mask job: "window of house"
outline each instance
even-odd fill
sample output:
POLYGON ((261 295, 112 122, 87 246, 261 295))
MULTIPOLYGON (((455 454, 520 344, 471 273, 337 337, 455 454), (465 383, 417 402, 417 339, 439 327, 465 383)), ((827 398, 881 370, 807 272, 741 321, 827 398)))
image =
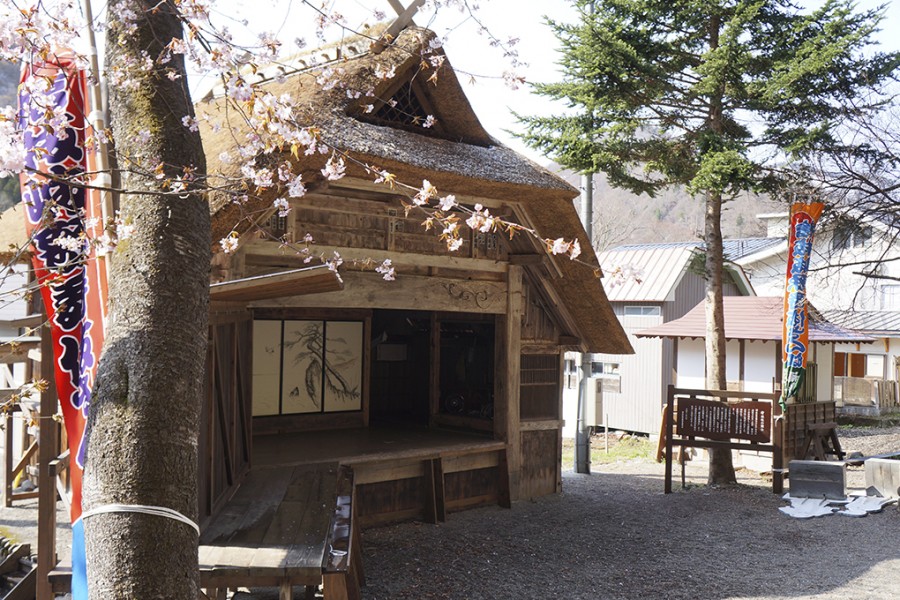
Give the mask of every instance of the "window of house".
POLYGON ((884 378, 884 355, 876 355, 870 354, 866 356, 865 377, 884 378))
POLYGON ((253 416, 261 416, 359 411, 362 407, 363 356, 363 323, 359 321, 285 320, 255 320, 253 328, 253 372, 252 376, 253 416))
POLYGON ((832 249, 836 250, 863 247, 869 244, 871 240, 873 231, 871 226, 861 225, 851 221, 841 221, 835 227, 832 234, 832 249))
POLYGON ((598 378, 597 389, 606 392, 621 393, 621 387, 620 363, 604 362, 592 362, 592 376, 598 378))
POLYGON ((661 316, 661 307, 657 306, 638 305, 624 306, 624 316, 661 316))
POLYGON ((883 310, 900 310, 900 285, 893 285, 889 284, 880 286, 881 298, 881 306, 883 310))

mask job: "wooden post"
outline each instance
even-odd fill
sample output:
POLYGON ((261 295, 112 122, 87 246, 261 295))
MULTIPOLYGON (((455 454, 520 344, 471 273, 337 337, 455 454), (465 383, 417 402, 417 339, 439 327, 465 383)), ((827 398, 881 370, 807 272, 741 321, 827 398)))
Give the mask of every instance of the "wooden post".
POLYGON ((55 380, 52 342, 49 327, 41 328, 41 363, 40 368, 41 378, 48 383, 47 390, 41 393, 39 425, 40 444, 39 449, 39 474, 38 483, 39 493, 38 516, 37 581, 36 600, 52 600, 53 594, 49 579, 49 574, 56 564, 55 532, 56 524, 56 495, 55 474, 51 472, 51 463, 56 457, 57 427, 53 417, 56 413, 58 404, 55 380))
POLYGON ((783 493, 784 442, 784 422, 785 418, 781 410, 779 400, 773 400, 773 414, 772 437, 772 443, 774 447, 773 454, 773 474, 772 485, 773 493, 779 494, 783 493))
POLYGON ((672 492, 672 471, 673 449, 673 441, 674 429, 673 425, 674 417, 674 405, 675 401, 673 385, 669 385, 668 389, 666 410, 664 419, 666 435, 665 466, 664 489, 664 493, 668 494, 672 492))
POLYGON ((2 483, 4 499, 4 503, 6 507, 12 507, 13 476, 12 472, 13 468, 13 428, 12 430, 13 422, 10 413, 4 412, 2 416, 2 424, 4 431, 5 438, 4 453, 4 461, 2 477, 2 483))
POLYGON ((519 478, 521 461, 520 406, 521 325, 524 308, 523 270, 521 266, 510 265, 508 273, 508 295, 506 315, 498 317, 495 338, 497 361, 497 377, 495 383, 495 408, 494 423, 495 437, 506 442, 510 492, 510 497, 513 501, 519 498, 520 489, 519 478))

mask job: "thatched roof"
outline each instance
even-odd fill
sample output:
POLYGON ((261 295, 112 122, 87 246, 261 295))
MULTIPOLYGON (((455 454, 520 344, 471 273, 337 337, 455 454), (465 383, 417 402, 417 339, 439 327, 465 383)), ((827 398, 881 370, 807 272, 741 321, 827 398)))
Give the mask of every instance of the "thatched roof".
MULTIPOLYGON (((399 181, 415 184, 426 178, 440 190, 451 190, 456 194, 524 200, 551 197, 569 200, 576 194, 574 188, 556 176, 496 141, 483 128, 468 102, 448 60, 437 71, 436 81, 426 81, 435 71, 421 71, 423 46, 435 35, 427 30, 410 28, 403 31, 391 46, 378 55, 366 52, 337 60, 266 81, 261 85, 274 95, 291 94, 296 112, 309 120, 307 124, 321 130, 325 143, 347 152, 358 161, 394 173, 399 181), (438 119, 434 128, 377 125, 363 109, 370 102, 379 108, 403 85, 409 85, 417 99, 438 119), (324 67, 341 72, 338 78, 342 84, 326 90, 315 81, 324 67), (372 97, 348 98, 347 90, 374 90, 372 97), (375 74, 379 72, 395 72, 394 78, 382 79, 375 74)), ((238 176, 237 165, 222 164, 219 158, 223 151, 231 152, 252 133, 243 116, 223 98, 215 98, 197 105, 198 113, 224 125, 214 133, 206 123, 200 122, 209 172, 238 176)), ((328 156, 317 154, 293 162, 309 185, 323 179, 320 170, 328 156)), ((227 227, 237 211, 227 194, 212 194, 211 205, 217 222, 227 227)), ((346 174, 372 180, 373 176, 357 164, 348 164, 346 174)), ((261 197, 244 210, 270 205, 274 192, 261 197)), ((218 239, 229 232, 216 227, 212 239, 218 239)), ((361 41, 351 39, 344 47, 353 47, 361 41)))
MULTIPOLYGON (((495 140, 481 127, 448 60, 438 70, 436 82, 426 81, 433 71, 421 72, 422 49, 434 35, 425 29, 407 28, 380 55, 365 51, 349 58, 342 49, 342 58, 326 66, 342 70, 340 85, 325 91, 315 80, 324 65, 299 71, 261 84, 276 96, 289 92, 298 112, 308 114, 311 124, 321 129, 324 142, 345 152, 359 162, 347 164, 347 175, 372 180, 361 164, 392 172, 400 181, 416 184, 426 178, 442 192, 490 198, 520 205, 544 238, 578 238, 582 248, 591 248, 571 201, 579 193, 565 181, 495 140), (368 101, 383 107, 383 101, 348 97, 347 90, 373 89, 375 99, 390 99, 399 88, 411 93, 438 121, 435 129, 380 123, 367 118, 361 107, 368 101), (375 72, 394 71, 395 77, 381 80, 375 72)), ((562 276, 551 281, 579 329, 578 333, 590 351, 616 353, 631 352, 630 346, 608 302, 599 279, 594 277, 590 268, 562 257, 553 257, 562 276)), ((201 129, 210 172, 221 171, 236 176, 236 167, 222 164, 218 158, 223 151, 233 152, 250 131, 243 118, 220 97, 198 106, 198 112, 227 123, 215 133, 208 126, 201 129)), ((210 198, 214 224, 213 239, 220 239, 231 230, 240 212, 270 207, 276 195, 273 190, 237 208, 224 193, 210 198)), ((292 161, 308 187, 324 180, 320 170, 328 157, 319 154, 292 161)), ((599 270, 595 255, 588 250, 581 258, 599 270)))

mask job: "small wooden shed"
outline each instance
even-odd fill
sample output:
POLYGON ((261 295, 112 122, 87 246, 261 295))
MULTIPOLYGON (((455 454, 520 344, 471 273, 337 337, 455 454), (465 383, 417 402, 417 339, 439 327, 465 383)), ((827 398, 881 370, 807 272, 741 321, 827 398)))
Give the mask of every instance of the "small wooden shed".
MULTIPOLYGON (((621 354, 632 349, 606 298, 595 255, 588 250, 579 262, 548 254, 544 243, 530 236, 465 232, 462 248, 451 253, 435 233, 422 227, 423 215, 405 212, 408 196, 374 180, 363 164, 389 171, 405 183, 426 180, 469 207, 479 203, 493 213, 536 230, 545 238, 578 239, 583 249, 590 247, 572 204, 578 190, 494 140, 481 126, 447 61, 430 81, 420 70, 423 50, 434 34, 409 27, 381 54, 354 48, 354 41, 330 50, 332 63, 298 71, 261 84, 277 95, 289 93, 323 133, 325 142, 349 154, 345 178, 328 182, 320 172, 328 155, 285 156, 302 173, 308 193, 291 201, 288 217, 275 215, 273 191, 239 204, 226 195, 211 197, 215 240, 225 236, 248 215, 254 215, 265 233, 244 233, 236 253, 216 253, 213 266, 207 419, 202 449, 201 513, 208 518, 232 495, 250 465, 335 459, 354 468, 360 518, 364 524, 414 517, 501 500, 537 497, 560 490, 562 352, 567 349, 621 354), (320 252, 341 255, 340 280, 308 256, 320 252), (314 81, 323 68, 340 69, 339 85, 325 91, 314 81), (389 258, 397 271, 397 281, 387 283, 371 266, 389 258), (368 111, 347 89, 373 89, 368 111), (308 235, 316 242, 310 255, 297 249, 308 235), (428 114, 436 117, 434 127, 421 126, 428 114)), ((227 123, 219 130, 201 129, 211 170, 229 168, 215 158, 236 151, 250 131, 224 101, 214 99, 199 107, 200 114, 227 123)))

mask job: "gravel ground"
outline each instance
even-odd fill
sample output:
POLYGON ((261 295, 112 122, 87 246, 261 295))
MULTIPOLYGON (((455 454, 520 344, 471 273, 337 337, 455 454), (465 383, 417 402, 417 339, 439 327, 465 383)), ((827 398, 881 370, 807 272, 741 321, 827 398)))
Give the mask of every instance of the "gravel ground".
MULTIPOLYGON (((363 600, 487 599, 524 600, 551 598, 582 599, 741 599, 770 600, 780 598, 845 600, 900 598, 900 544, 900 511, 895 506, 861 519, 834 516, 803 521, 783 516, 777 509, 785 503, 767 488, 768 483, 749 471, 738 470, 739 485, 716 488, 705 486, 706 466, 694 463, 688 466, 688 488, 663 495, 663 465, 651 462, 631 461, 595 466, 591 475, 564 474, 562 494, 514 504, 511 510, 489 507, 449 515, 447 523, 432 525, 416 522, 368 530, 363 533, 363 559, 369 584, 363 590, 363 600)), ((888 429, 844 429, 839 433, 845 450, 871 455, 900 450, 900 427, 888 429)), ((36 502, 22 502, 11 508, 0 508, 0 529, 21 541, 36 540, 36 502)), ((67 554, 68 532, 65 515, 60 511, 60 553, 67 554)), ((848 486, 863 488, 863 469, 849 468, 848 486)), ((235 598, 278 598, 274 591, 236 594, 235 598)))
MULTIPOLYGON (((370 530, 363 533, 364 562, 369 582, 362 595, 365 600, 438 599, 537 599, 541 598, 628 599, 738 599, 809 598, 843 600, 900 598, 900 549, 897 542, 900 529, 900 512, 895 506, 862 519, 834 516, 805 521, 789 518, 776 510, 785 503, 757 475, 741 470, 738 485, 713 489, 704 485, 706 468, 695 464, 688 467, 688 488, 667 496, 663 494, 663 465, 644 461, 598 466, 591 475, 564 474, 563 494, 515 504, 511 510, 490 507, 452 515, 441 525, 411 523, 370 530)), ((900 428, 880 430, 841 431, 843 449, 868 455, 900 450, 900 428)), ((863 487, 863 468, 850 468, 848 485, 863 487)))

